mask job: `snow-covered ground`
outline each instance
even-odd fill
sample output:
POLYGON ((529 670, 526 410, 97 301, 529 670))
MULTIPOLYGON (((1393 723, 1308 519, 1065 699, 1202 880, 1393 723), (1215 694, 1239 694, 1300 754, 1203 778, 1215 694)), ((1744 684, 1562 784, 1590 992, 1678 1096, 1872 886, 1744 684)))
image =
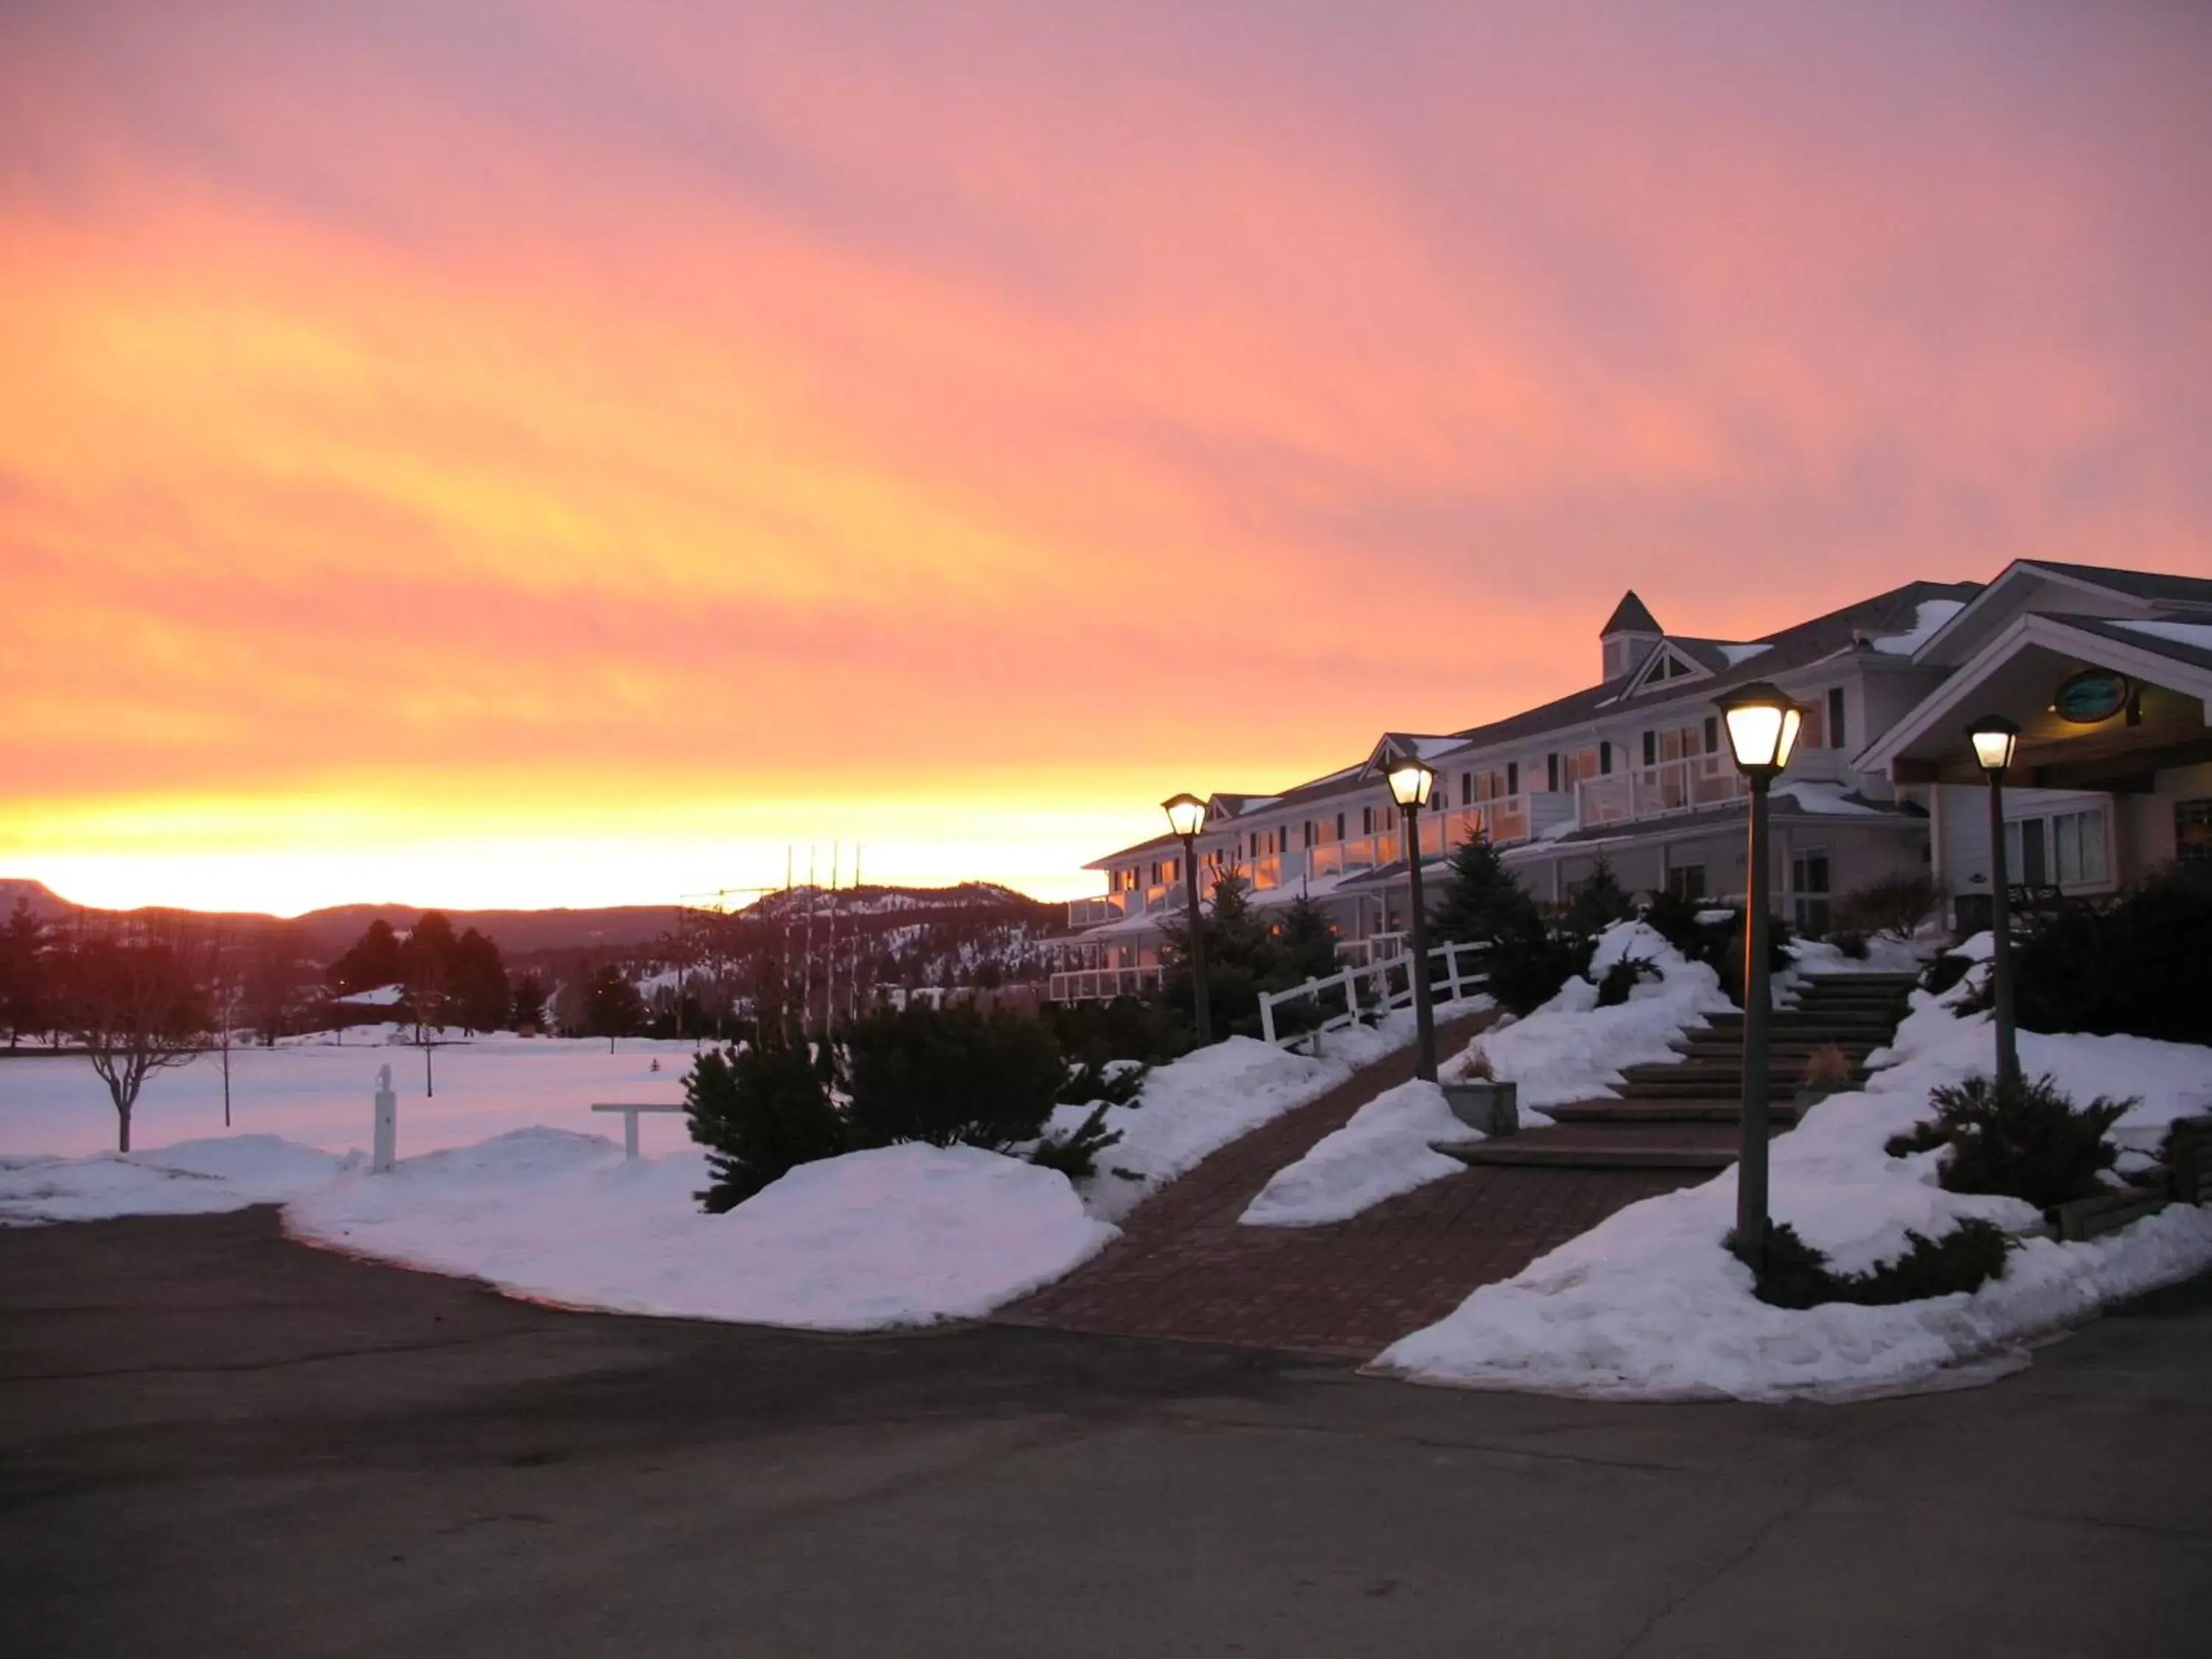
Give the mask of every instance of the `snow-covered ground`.
MULTIPOLYGON (((501 1035, 453 1039, 430 1052, 435 1096, 426 1095, 423 1050, 386 1039, 413 1034, 381 1025, 349 1030, 340 1045, 326 1037, 287 1042, 273 1049, 234 1046, 230 1054, 233 1128, 338 1152, 373 1142, 373 1093, 379 1066, 392 1066, 401 1154, 467 1144, 532 1123, 601 1134, 618 1128, 620 1119, 589 1110, 595 1101, 680 1103, 694 1043, 623 1039, 612 1054, 605 1040, 526 1039, 501 1035)), ((0 1058, 0 1154, 82 1155, 115 1146, 117 1118, 105 1087, 82 1056, 43 1054, 0 1058)), ((221 1060, 212 1054, 149 1076, 133 1115, 133 1145, 152 1146, 223 1132, 221 1060)), ((641 1148, 648 1152, 673 1152, 689 1144, 680 1115, 641 1116, 641 1148)))
POLYGON ((1497 1078, 1516 1080, 1524 1123, 1544 1124, 1543 1107, 1602 1098, 1623 1082, 1626 1066, 1679 1060, 1674 1042, 1685 1027, 1702 1024, 1706 1014, 1734 1010, 1712 968, 1685 959, 1661 934, 1643 922, 1626 922, 1608 928, 1599 940, 1587 975, 1571 979, 1553 998, 1524 1018, 1495 1026, 1476 1042, 1489 1058, 1497 1078), (1650 963, 1663 977, 1638 981, 1625 1003, 1599 1008, 1597 982, 1614 963, 1627 957, 1650 963))
POLYGON ((1431 1149, 1435 1140, 1477 1140, 1482 1138, 1455 1118, 1438 1085, 1416 1079, 1388 1090, 1364 1105, 1343 1127, 1325 1137, 1304 1156, 1273 1176, 1238 1218, 1248 1225, 1307 1226, 1346 1219, 1389 1198, 1462 1170, 1467 1166, 1431 1149))
MULTIPOLYGON (((680 1099, 689 1045, 568 1043, 498 1038, 437 1050, 437 1097, 422 1097, 419 1052, 400 1048, 295 1046, 234 1055, 234 1095, 240 1123, 305 1125, 323 1146, 252 1132, 193 1140, 127 1156, 0 1156, 0 1224, 219 1211, 276 1200, 297 1237, 410 1266, 480 1277, 517 1294, 568 1305, 852 1330, 978 1316, 1064 1274, 1116 1235, 1112 1220, 1219 1146, 1334 1087, 1361 1064, 1412 1039, 1410 1014, 1377 1028, 1332 1035, 1320 1060, 1237 1038, 1153 1072, 1136 1107, 1115 1109, 1109 1121, 1125 1132, 1080 1195, 1060 1174, 974 1148, 892 1147, 804 1165, 725 1217, 704 1216, 694 1196, 708 1184, 705 1161, 676 1114, 643 1120, 678 1148, 629 1163, 587 1109, 592 1099, 680 1099), (374 1175, 354 1145, 368 1140, 374 1067, 389 1061, 401 1086, 399 1166, 374 1175)), ((52 1082, 32 1107, 11 1092, 9 1122, 65 1124, 77 1140, 112 1134, 112 1115, 82 1059, 5 1062, 52 1082)), ((182 1103, 206 1114, 201 1063, 149 1083, 137 1139, 182 1103), (181 1080, 198 1085, 161 1099, 155 1087, 181 1080)), ((1056 1112, 1055 1127, 1072 1128, 1085 1109, 1056 1112)))
POLYGON ((698 1152, 625 1163, 618 1148, 601 1139, 535 1127, 514 1132, 475 1147, 428 1154, 379 1177, 356 1168, 286 1208, 287 1227, 295 1237, 416 1267, 481 1277, 510 1292, 568 1306, 830 1329, 871 1329, 980 1316, 1064 1274, 1114 1238, 1116 1230, 1088 1217, 1064 1176, 1009 1158, 966 1146, 896 1146, 802 1165, 726 1215, 704 1215, 693 1197, 708 1182, 705 1158, 698 1152))
MULTIPOLYGON (((1412 1042, 1414 1027, 1411 1013, 1401 1012, 1377 1027, 1349 1029, 1327 1035, 1322 1058, 1291 1054, 1253 1038, 1233 1037, 1152 1071, 1135 1105, 1109 1109, 1104 1121, 1125 1138, 1099 1155, 1097 1175, 1081 1184, 1087 1209, 1103 1220, 1119 1221, 1142 1200, 1221 1146, 1276 1117, 1317 1098, 1387 1051, 1412 1042)), ((1056 1109, 1048 1132, 1063 1135, 1084 1121, 1090 1108, 1071 1105, 1056 1109)), ((1474 1007, 1472 1002, 1453 1006, 1455 1013, 1474 1007)))
MULTIPOLYGON (((2022 1364, 2033 1339, 2091 1316, 2104 1303, 2212 1267, 2212 1207, 2179 1206, 2087 1244, 2027 1239, 2011 1253, 2006 1274, 1977 1291, 1881 1309, 1838 1305, 1792 1312, 1758 1302, 1749 1272, 1721 1248, 1735 1215, 1735 1177, 1730 1170, 1707 1184, 1637 1204, 1540 1260, 1511 1280, 1479 1289, 1448 1318, 1394 1345, 1373 1365, 1381 1373, 1468 1387, 1515 1388, 1613 1398, 1844 1398, 1978 1380, 2022 1364)), ((1939 998, 1915 992, 1913 1009, 1864 1091, 1831 1097, 1772 1146, 1770 1214, 1829 1255, 1837 1272, 1861 1272, 1904 1252, 1907 1229, 1937 1237, 1972 1215, 2016 1228, 2033 1224, 2037 1213, 2020 1200, 1948 1194, 1936 1184, 1939 1152, 1893 1159, 1886 1140, 1929 1115, 1929 1091, 1992 1066, 1988 1016, 1954 1017, 1972 981, 1939 998)), ((2212 1050, 2144 1039, 2021 1033, 2020 1058, 2027 1076, 2049 1073, 2080 1103, 2099 1094, 2141 1097, 2114 1136, 2138 1151, 2154 1145, 2172 1117, 2212 1110, 2212 1050)))

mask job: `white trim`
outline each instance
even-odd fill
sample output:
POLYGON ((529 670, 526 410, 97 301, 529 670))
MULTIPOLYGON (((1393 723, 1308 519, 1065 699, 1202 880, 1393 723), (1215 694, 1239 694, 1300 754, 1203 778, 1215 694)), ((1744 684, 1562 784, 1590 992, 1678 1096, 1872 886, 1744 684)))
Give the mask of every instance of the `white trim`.
POLYGON ((1921 643, 1907 659, 1916 664, 1924 663, 1937 647, 2002 590, 2019 572, 2031 571, 2042 580, 2120 600, 2146 611, 2154 608, 2139 596, 2028 560, 2014 560, 1955 614, 1921 643))
POLYGON ((2175 690, 2212 702, 2212 672, 2169 657, 2029 611, 2021 615, 1881 736, 1851 759, 1851 769, 1861 772, 1889 771, 1901 753, 1960 707, 2021 649, 2032 645, 2060 649, 2175 690))
POLYGON ((1673 688, 1716 678, 1712 672, 1696 662, 1663 637, 1632 675, 1630 684, 1616 701, 1638 696, 1649 690, 1673 688), (1654 684, 1652 677, 1661 660, 1672 660, 1687 672, 1668 676, 1654 684))

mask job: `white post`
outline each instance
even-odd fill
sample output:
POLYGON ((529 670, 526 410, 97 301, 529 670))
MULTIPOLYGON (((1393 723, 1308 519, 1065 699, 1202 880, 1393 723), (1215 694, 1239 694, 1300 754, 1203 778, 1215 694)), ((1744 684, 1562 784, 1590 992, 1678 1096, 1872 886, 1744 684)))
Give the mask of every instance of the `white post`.
POLYGON ((386 1064, 379 1068, 378 1086, 374 1097, 373 1173, 388 1173, 393 1169, 396 1153, 396 1096, 392 1085, 391 1066, 386 1064))
POLYGON ((624 1113, 626 1161, 635 1161, 639 1155, 639 1113, 634 1109, 624 1113))

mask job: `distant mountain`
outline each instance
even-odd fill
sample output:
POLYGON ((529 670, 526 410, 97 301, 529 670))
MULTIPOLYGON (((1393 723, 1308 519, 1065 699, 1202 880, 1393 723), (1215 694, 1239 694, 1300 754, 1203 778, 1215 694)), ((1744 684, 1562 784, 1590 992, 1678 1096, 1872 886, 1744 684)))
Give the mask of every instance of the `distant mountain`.
MULTIPOLYGON (((1049 932, 1057 926, 1063 909, 995 884, 974 882, 941 889, 873 885, 831 890, 808 886, 773 892, 731 915, 772 927, 803 923, 810 913, 822 927, 834 913, 839 928, 859 935, 908 927, 968 938, 973 931, 1013 926, 1030 935, 1049 932)), ((651 946, 678 929, 679 911, 672 905, 445 911, 457 933, 472 927, 493 939, 510 960, 550 952, 586 951, 619 955, 651 946)), ((289 923, 301 955, 325 961, 340 954, 379 918, 398 930, 411 927, 425 907, 359 902, 307 912, 289 923)), ((0 917, 21 900, 45 920, 75 915, 80 908, 33 879, 0 878, 0 917)), ((247 927, 273 927, 276 920, 265 915, 232 913, 222 918, 247 927)))

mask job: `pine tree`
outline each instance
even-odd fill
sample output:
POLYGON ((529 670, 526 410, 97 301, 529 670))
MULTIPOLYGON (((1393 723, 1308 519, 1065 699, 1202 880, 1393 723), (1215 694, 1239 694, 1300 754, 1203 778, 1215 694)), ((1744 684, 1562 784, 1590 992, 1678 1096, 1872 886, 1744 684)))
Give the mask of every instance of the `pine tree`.
POLYGON ((696 1195, 709 1213, 724 1212, 758 1192, 799 1164, 836 1156, 847 1149, 847 1134, 825 1081, 805 1043, 792 1042, 770 1026, 745 1048, 702 1052, 684 1083, 689 1123, 692 1139, 708 1149, 712 1185, 696 1195))
POLYGON ((1494 844, 1477 835, 1466 841, 1454 854, 1440 903, 1432 911, 1431 927, 1433 938, 1439 943, 1488 944, 1526 930, 1527 923, 1538 915, 1534 902, 1505 867, 1494 844))
POLYGON ((548 990, 541 978, 535 972, 526 972, 514 983, 511 1009, 513 1024, 517 1029, 526 1027, 543 1030, 546 1026, 548 990))
POLYGON ((49 999, 43 982, 43 958, 46 929, 24 900, 18 899, 0 936, 0 1018, 8 1026, 9 1048, 15 1048, 23 1031, 40 1029, 49 999))
POLYGON ((1288 907, 1273 936, 1269 989, 1285 989, 1337 972, 1336 933, 1321 906, 1303 894, 1288 907))
POLYGON ((359 939, 332 963, 328 974, 328 982, 340 995, 349 995, 400 981, 402 975, 401 945, 390 923, 380 918, 370 922, 359 939))
POLYGON ((1566 925, 1570 932, 1593 939, 1607 927, 1629 916, 1632 908, 1628 895, 1620 884, 1605 853, 1598 854, 1591 875, 1577 887, 1567 907, 1566 925))

